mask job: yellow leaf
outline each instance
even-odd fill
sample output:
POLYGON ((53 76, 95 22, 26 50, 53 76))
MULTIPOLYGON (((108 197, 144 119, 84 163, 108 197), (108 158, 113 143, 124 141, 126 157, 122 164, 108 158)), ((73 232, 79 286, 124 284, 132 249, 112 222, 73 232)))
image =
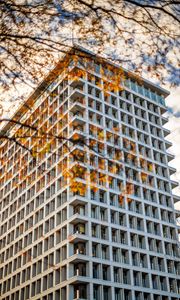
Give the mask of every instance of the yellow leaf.
POLYGON ((98 135, 99 139, 104 139, 104 135, 105 135, 103 131, 99 131, 101 132, 98 132, 98 135))

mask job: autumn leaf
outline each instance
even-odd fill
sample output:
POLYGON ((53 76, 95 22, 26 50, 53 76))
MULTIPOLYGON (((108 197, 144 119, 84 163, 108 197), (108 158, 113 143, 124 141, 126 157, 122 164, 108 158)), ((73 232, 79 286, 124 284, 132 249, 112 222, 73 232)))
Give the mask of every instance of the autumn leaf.
POLYGON ((46 144, 42 150, 40 151, 39 152, 39 153, 44 154, 50 152, 51 148, 51 143, 46 143, 46 144))
POLYGON ((120 194, 119 197, 119 203, 122 205, 124 201, 124 198, 122 194, 120 194))
POLYGON ((76 141, 79 139, 79 134, 77 133, 76 132, 73 136, 73 140, 76 141))
POLYGON ((103 131, 99 131, 98 133, 98 137, 101 141, 102 139, 103 141, 105 134, 103 131))
POLYGON ((92 171, 91 173, 90 171, 90 181, 96 183, 97 179, 97 172, 96 171, 92 171))
POLYGON ((151 173, 153 170, 153 164, 151 163, 149 164, 148 165, 148 169, 151 173))
POLYGON ((143 182, 146 182, 148 175, 146 173, 142 172, 141 173, 141 178, 143 182))
POLYGON ((132 201, 132 199, 130 198, 125 199, 127 200, 127 203, 131 203, 132 201))
POLYGON ((113 131, 115 132, 119 132, 119 127, 113 127, 113 131))

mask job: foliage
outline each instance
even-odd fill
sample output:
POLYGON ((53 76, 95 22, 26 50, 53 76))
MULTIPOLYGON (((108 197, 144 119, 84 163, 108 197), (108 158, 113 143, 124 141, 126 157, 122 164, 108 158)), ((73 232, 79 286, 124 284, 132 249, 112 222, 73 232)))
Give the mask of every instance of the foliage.
MULTIPOLYGON (((45 186, 45 174, 48 178, 48 183, 55 178, 55 174, 48 171, 43 165, 43 161, 50 153, 58 163, 58 169, 63 178, 63 186, 69 186, 72 192, 85 196, 88 186, 95 193, 100 187, 106 190, 113 186, 113 176, 119 175, 123 176, 123 149, 118 147, 118 143, 119 135, 122 129, 119 123, 110 130, 103 130, 94 125, 90 125, 90 137, 83 137, 83 127, 76 117, 80 115, 76 108, 80 106, 83 110, 85 104, 82 98, 75 98, 71 105, 76 111, 72 116, 65 111, 63 103, 57 110, 59 97, 56 89, 52 92, 50 92, 46 99, 32 113, 26 106, 26 113, 24 121, 13 118, 8 122, 15 128, 1 134, 0 138, 2 142, 1 147, 1 184, 6 180, 12 179, 14 175, 12 169, 8 170, 9 161, 9 157, 4 155, 8 146, 13 142, 17 148, 24 150, 16 156, 16 164, 19 169, 19 173, 13 181, 13 188, 27 187, 37 181, 36 176, 30 172, 29 165, 28 155, 32 156, 32 165, 38 167, 39 190, 45 186), (107 155, 104 154, 104 146, 107 140, 112 144, 107 155), (68 123, 70 125, 70 129, 73 129, 71 137, 65 129, 68 123), (106 174, 106 168, 111 173, 111 177, 106 174), (49 100, 52 105, 47 104, 49 100), (51 117, 46 121, 47 116, 51 117), (57 152, 58 147, 61 151, 57 152)), ((151 184, 150 179, 150 174, 154 169, 152 164, 141 157, 137 160, 136 147, 135 143, 128 139, 123 138, 123 143, 124 147, 128 152, 125 161, 143 170, 141 171, 139 181, 146 185, 151 184)), ((85 71, 85 66, 83 60, 89 63, 88 57, 81 57, 81 68, 78 68, 80 62, 75 55, 70 70, 67 66, 70 58, 67 55, 67 60, 63 61, 61 65, 63 68, 65 76, 64 82, 67 82, 67 77, 74 84, 78 85, 83 77, 89 76, 90 72, 85 71)), ((134 192, 133 176, 126 175, 128 180, 126 185, 120 180, 117 187, 119 194, 119 201, 121 205, 126 197, 128 202, 131 201, 130 197, 134 192)), ((113 90, 117 90, 121 91, 123 87, 124 75, 120 69, 121 76, 118 75, 113 84, 113 90)), ((99 87, 107 94, 111 86, 106 84, 107 80, 111 83, 114 77, 107 76, 101 78, 106 82, 99 87)), ((116 72, 118 74, 116 67, 108 66, 105 60, 104 67, 108 70, 108 74, 116 72)), ((9 120, 7 119, 1 119, 1 122, 9 120)), ((56 72, 52 75, 58 76, 56 72)))
POLYGON ((1 90, 12 88, 12 83, 17 89, 19 84, 24 83, 34 87, 49 69, 58 61, 60 53, 65 53, 74 47, 72 42, 92 48, 98 53, 105 53, 107 57, 117 62, 127 62, 129 67, 140 73, 145 72, 149 72, 159 80, 163 82, 167 81, 174 85, 178 84, 178 73, 179 63, 178 59, 179 35, 179 1, 158 1, 116 0, 112 1, 90 0, 35 0, 27 1, 7 0, 0 2, 0 80, 1 90))
MULTIPOLYGON (((58 182, 58 189, 69 189, 71 195, 87 196, 88 189, 94 194, 100 191, 108 191, 114 187, 114 177, 121 176, 115 188, 118 196, 116 206, 125 207, 125 200, 131 205, 132 196, 136 195, 134 176, 129 175, 123 167, 124 163, 129 164, 130 169, 132 165, 140 171, 139 181, 147 188, 153 184, 150 180, 151 176, 154 171, 154 165, 150 162, 142 157, 137 156, 136 145, 132 140, 124 137, 122 147, 118 147, 118 138, 122 132, 122 128, 120 124, 116 124, 110 129, 105 128, 103 131, 97 124, 90 126, 89 137, 83 132, 82 124, 78 122, 78 118, 82 111, 80 111, 86 104, 83 98, 77 96, 70 104, 69 111, 72 107, 73 115, 66 113, 66 106, 55 87, 53 91, 46 92, 43 102, 34 108, 35 99, 30 97, 29 101, 19 110, 12 119, 1 118, 0 122, 4 121, 8 122, 10 130, 3 128, 0 134, 0 190, 2 185, 12 182, 11 189, 14 196, 18 189, 20 193, 26 190, 32 191, 32 186, 36 187, 36 192, 39 193, 47 185, 52 186, 53 182, 58 182), (107 142, 111 144, 108 153, 104 154, 104 147, 107 142), (66 132, 67 124, 70 124, 69 130, 72 130, 72 136, 66 132), (6 150, 14 144, 13 151, 6 150)), ((89 68, 88 73, 83 62, 84 58, 90 65, 90 59, 86 57, 69 56, 60 63, 59 63, 58 70, 56 69, 45 80, 47 85, 55 80, 54 79, 63 73, 64 78, 63 82, 67 84, 67 78, 76 86, 80 86, 79 84, 82 78, 89 77, 92 81, 97 83, 97 78, 92 74, 94 69, 89 68), (70 70, 68 67, 70 60, 72 61, 70 70), (79 60, 82 61, 79 67, 79 60)), ((116 67, 109 66, 105 61, 99 60, 105 69, 109 72, 101 74, 103 78, 98 87, 108 95, 109 90, 121 91, 123 88, 123 82, 125 79, 125 75, 120 68, 119 75, 116 67), (114 73, 117 75, 112 85, 105 82, 112 82, 114 73)), ((25 262, 32 262, 34 258, 30 249, 24 248, 18 245, 17 247, 25 262)), ((38 233, 40 238, 44 239, 48 238, 46 228, 42 225, 38 233)), ((21 207, 20 196, 11 206, 15 211, 21 207)), ((49 268, 57 270, 60 268, 57 265, 51 264, 44 259, 44 263, 49 268)), ((20 236, 25 230, 25 223, 21 223, 18 228, 20 236)), ((29 220, 28 230, 33 228, 33 222, 29 220)), ((71 242, 74 237, 73 233, 67 237, 71 242)))

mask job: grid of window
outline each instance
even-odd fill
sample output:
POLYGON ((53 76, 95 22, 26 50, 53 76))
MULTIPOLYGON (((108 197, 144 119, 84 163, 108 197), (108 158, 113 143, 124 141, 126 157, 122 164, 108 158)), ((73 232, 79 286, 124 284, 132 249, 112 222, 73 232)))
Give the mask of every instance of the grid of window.
MULTIPOLYGON (((180 300, 180 266, 177 231, 172 189, 177 184, 169 179, 174 170, 167 163, 173 158, 166 150, 171 145, 165 138, 169 132, 163 126, 167 120, 162 115, 165 110, 160 96, 142 87, 129 80, 124 91, 104 93, 98 84, 104 85, 100 73, 93 77, 88 73, 77 81, 65 78, 54 87, 29 117, 35 126, 54 134, 59 134, 71 139, 77 132, 88 144, 93 145, 93 152, 87 147, 86 160, 82 159, 82 166, 91 174, 98 167, 97 192, 87 187, 85 195, 71 192, 62 173, 69 161, 74 161, 65 150, 67 145, 73 147, 70 141, 57 141, 49 145, 50 152, 40 152, 38 165, 26 150, 7 141, 0 150, 4 162, 1 167, 0 196, 0 292, 1 300, 24 299, 65 299, 69 300, 78 299, 102 300, 111 298, 115 300, 180 300), (121 202, 118 198, 127 184, 133 185, 133 192, 128 197, 125 193, 121 202), (112 164, 110 160, 116 157, 116 162, 112 164), (105 175, 108 180, 103 180, 105 175)), ((85 151, 81 144, 74 145, 73 151, 85 151)), ((24 144, 30 147, 37 142, 30 138, 24 144)), ((30 129, 22 129, 23 134, 33 134, 30 129)), ((82 175, 81 181, 86 182, 82 175)), ((97 64, 96 71, 100 70, 97 64)))

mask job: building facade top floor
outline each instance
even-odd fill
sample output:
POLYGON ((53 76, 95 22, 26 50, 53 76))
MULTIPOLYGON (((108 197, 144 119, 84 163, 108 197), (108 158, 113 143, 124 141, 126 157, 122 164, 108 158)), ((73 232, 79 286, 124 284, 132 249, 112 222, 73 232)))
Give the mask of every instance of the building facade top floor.
MULTIPOLYGON (((114 75, 116 76, 122 85, 120 89, 127 89, 132 92, 136 94, 140 97, 146 98, 150 101, 161 106, 164 112, 166 111, 165 98, 169 95, 168 91, 141 77, 133 73, 106 59, 99 56, 88 50, 77 45, 75 45, 57 64, 47 75, 33 92, 23 104, 19 106, 17 110, 12 117, 15 120, 20 120, 25 113, 27 112, 29 107, 32 107, 41 96, 44 96, 44 92, 48 94, 52 92, 56 85, 69 69, 73 67, 73 61, 75 61, 75 65, 94 75, 101 78, 104 76, 110 81, 114 81, 114 75)), ((2 128, 2 132, 8 132, 13 125, 10 121, 2 128)))

